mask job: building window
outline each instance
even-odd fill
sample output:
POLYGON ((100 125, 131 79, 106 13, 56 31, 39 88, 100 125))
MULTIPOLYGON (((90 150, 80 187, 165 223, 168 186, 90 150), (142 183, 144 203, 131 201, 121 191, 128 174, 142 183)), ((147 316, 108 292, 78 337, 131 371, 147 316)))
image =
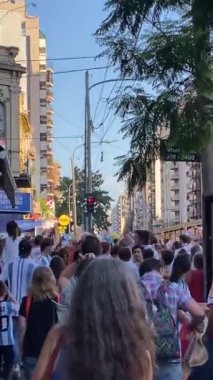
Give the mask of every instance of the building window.
POLYGON ((46 107, 47 106, 47 102, 46 99, 40 99, 40 107, 46 107))
POLYGON ((44 47, 40 47, 39 50, 40 55, 42 55, 46 54, 46 48, 44 47))
POLYGON ((46 82, 45 81, 41 81, 40 84, 40 90, 46 90, 47 89, 46 82))
POLYGON ((21 25, 22 36, 26 36, 26 22, 22 22, 21 25))
POLYGON ((6 131, 6 113, 5 104, 1 102, 0 103, 0 136, 4 136, 6 131))
POLYGON ((40 124, 46 124, 47 122, 47 116, 46 115, 42 115, 41 117, 40 115, 40 124))
POLYGON ((41 73, 42 71, 46 71, 46 65, 44 64, 40 64, 40 69, 41 73))
POLYGON ((42 141, 46 142, 47 140, 47 134, 45 133, 40 133, 40 141, 42 141))
POLYGON ((40 159, 47 159, 47 154, 45 150, 45 153, 42 151, 41 150, 42 153, 40 155, 40 159))

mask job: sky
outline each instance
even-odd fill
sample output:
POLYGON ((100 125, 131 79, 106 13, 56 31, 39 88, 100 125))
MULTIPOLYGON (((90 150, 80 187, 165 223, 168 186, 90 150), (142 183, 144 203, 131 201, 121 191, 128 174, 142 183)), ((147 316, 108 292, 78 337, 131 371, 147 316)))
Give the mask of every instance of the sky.
MULTIPOLYGON (((100 53, 101 49, 96 42, 93 34, 104 18, 103 8, 105 0, 36 0, 37 8, 29 8, 29 13, 40 17, 40 28, 47 38, 48 58, 91 56, 95 56, 100 53)), ((54 150, 55 158, 62 165, 62 175, 70 176, 70 158, 75 148, 83 143, 82 139, 84 131, 85 75, 81 73, 54 75, 54 136, 65 136, 66 138, 54 139, 54 150), (79 136, 73 139, 69 136, 79 136)), ((105 133, 104 140, 113 141, 109 144, 92 144, 92 165, 93 171, 100 170, 104 178, 103 189, 108 191, 115 201, 123 188, 123 183, 118 183, 114 175, 118 169, 115 165, 114 157, 126 154, 128 147, 128 142, 122 140, 122 135, 118 132, 121 125, 120 119, 114 116, 114 110, 109 113, 106 107, 106 100, 114 87, 113 95, 120 89, 120 82, 95 87, 90 93, 91 99, 91 113, 95 129, 91 140, 98 143, 105 133), (102 126, 103 118, 108 115, 102 126), (100 161, 103 155, 103 162, 100 161)), ((59 61, 50 61, 54 71, 59 71, 104 66, 108 66, 108 58, 103 58, 99 60, 90 59, 59 61)), ((120 75, 111 69, 104 69, 90 72, 90 85, 106 79, 116 78, 120 75)), ((83 167, 83 146, 77 150, 75 155, 76 163, 79 167, 83 167)))

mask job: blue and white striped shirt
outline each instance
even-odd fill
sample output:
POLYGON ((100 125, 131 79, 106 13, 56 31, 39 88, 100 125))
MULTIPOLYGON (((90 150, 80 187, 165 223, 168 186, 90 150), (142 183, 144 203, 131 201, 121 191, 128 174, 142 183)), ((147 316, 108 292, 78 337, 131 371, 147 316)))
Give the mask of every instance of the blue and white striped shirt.
POLYGON ((51 262, 52 258, 50 255, 44 256, 46 255, 41 254, 40 257, 39 257, 37 262, 38 266, 40 266, 49 267, 51 262))
POLYGON ((3 281, 8 281, 8 287, 15 300, 21 303, 22 298, 27 295, 32 276, 34 270, 37 266, 33 260, 28 258, 20 258, 20 257, 4 266, 2 273, 0 277, 3 281))
POLYGON ((0 346, 7 346, 14 345, 13 325, 13 321, 12 317, 17 315, 19 307, 19 305, 14 303, 10 301, 3 301, 1 302, 0 303, 0 346))

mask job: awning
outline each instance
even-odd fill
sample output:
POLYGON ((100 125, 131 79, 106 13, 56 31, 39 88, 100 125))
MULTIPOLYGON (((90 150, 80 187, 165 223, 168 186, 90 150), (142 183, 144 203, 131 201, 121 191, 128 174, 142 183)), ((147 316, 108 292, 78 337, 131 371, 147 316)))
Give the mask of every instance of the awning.
POLYGON ((0 188, 4 190, 13 208, 15 207, 15 192, 17 188, 15 181, 12 174, 10 165, 7 153, 7 151, 0 146, 0 188))
POLYGON ((40 221, 21 220, 16 220, 16 221, 18 225, 22 232, 23 231, 28 231, 33 229, 37 227, 40 227, 42 224, 42 222, 40 221))

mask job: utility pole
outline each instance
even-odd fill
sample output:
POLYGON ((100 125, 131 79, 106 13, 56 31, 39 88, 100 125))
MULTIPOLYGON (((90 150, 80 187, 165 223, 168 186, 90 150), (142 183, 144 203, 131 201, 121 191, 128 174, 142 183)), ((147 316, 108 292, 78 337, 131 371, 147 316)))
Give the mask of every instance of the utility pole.
MULTIPOLYGON (((92 194, 92 176, 91 155, 91 134, 92 130, 91 125, 90 101, 89 92, 89 72, 87 71, 85 75, 85 88, 86 92, 85 107, 85 186, 86 194, 84 195, 92 194)), ((86 217, 85 220, 85 230, 90 231, 92 230, 92 213, 89 212, 86 217)))
MULTIPOLYGON (((69 216, 70 219, 71 215, 71 203, 70 205, 71 201, 70 203, 71 199, 71 185, 69 185, 68 190, 68 204, 69 216)), ((71 232, 70 224, 69 222, 69 236, 71 232)))
POLYGON ((75 169, 74 158, 75 157, 71 158, 72 177, 72 183, 73 201, 73 223, 74 233, 74 237, 76 237, 77 217, 77 213, 76 196, 76 186, 75 173, 75 169))

